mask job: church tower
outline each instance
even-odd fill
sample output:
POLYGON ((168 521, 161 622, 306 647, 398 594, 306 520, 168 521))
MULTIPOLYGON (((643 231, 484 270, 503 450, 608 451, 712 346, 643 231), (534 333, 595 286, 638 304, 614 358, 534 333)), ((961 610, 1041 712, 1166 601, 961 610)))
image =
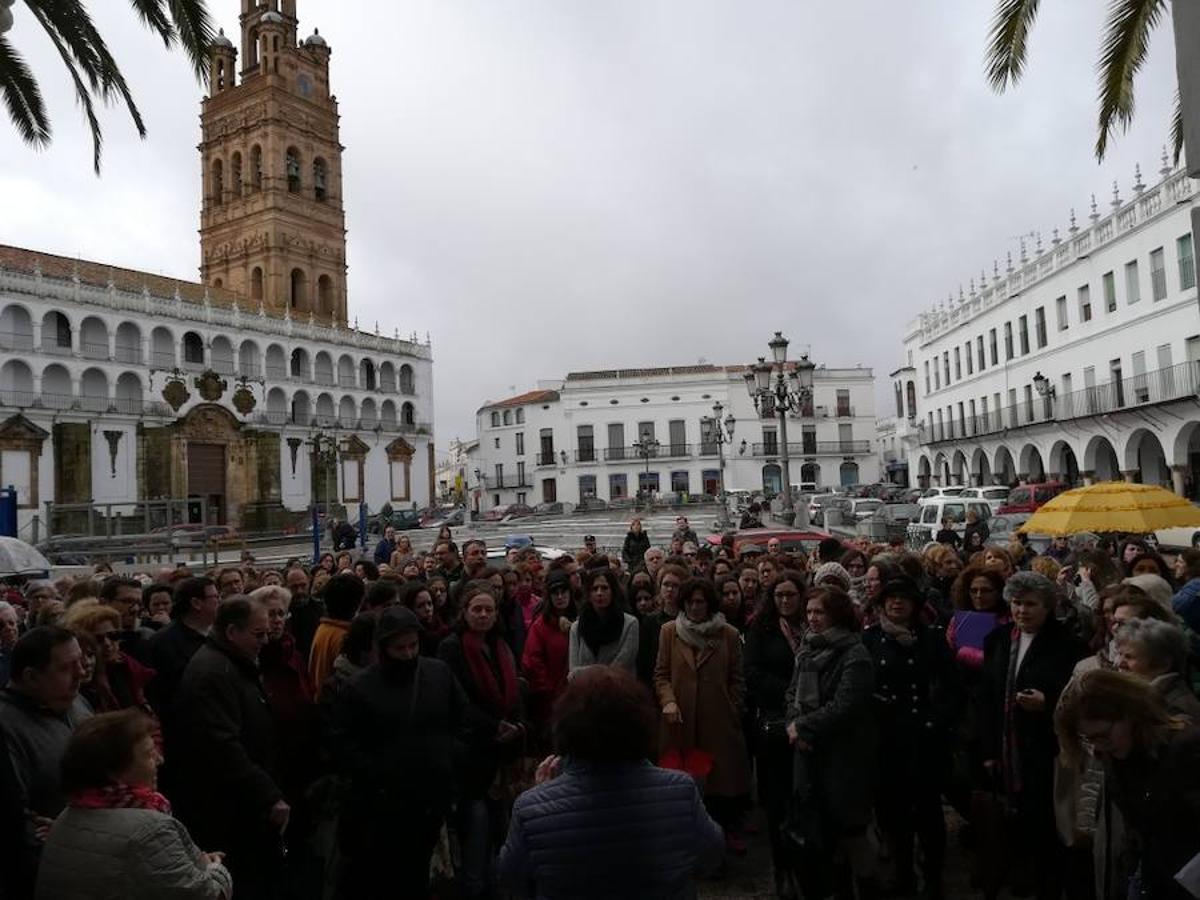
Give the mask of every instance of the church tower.
POLYGON ((242 0, 240 72, 237 65, 238 51, 222 30, 211 53, 209 95, 202 103, 202 143, 201 278, 204 283, 236 292, 244 298, 243 308, 263 305, 269 314, 343 325, 347 323, 345 233, 337 102, 329 90, 329 47, 318 31, 300 43, 297 38, 296 0, 242 0))

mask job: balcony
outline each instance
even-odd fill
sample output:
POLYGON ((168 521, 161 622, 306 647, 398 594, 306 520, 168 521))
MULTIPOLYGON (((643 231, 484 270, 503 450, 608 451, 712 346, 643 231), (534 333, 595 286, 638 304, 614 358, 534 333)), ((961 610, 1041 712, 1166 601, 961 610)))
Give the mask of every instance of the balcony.
MULTIPOLYGON (((788 457, 797 457, 827 455, 836 455, 845 456, 870 454, 872 443, 868 440, 852 440, 848 441, 807 441, 796 443, 788 442, 788 457)), ((752 444, 752 454, 756 457, 778 457, 781 445, 777 442, 752 444)))
POLYGON ((33 335, 29 332, 0 330, 0 350, 13 351, 32 351, 34 347, 33 335))
POLYGON ((555 467, 558 463, 558 458, 553 448, 545 451, 539 452, 536 456, 536 465, 539 467, 555 467))
POLYGON ((484 488, 489 490, 527 488, 531 487, 529 476, 522 474, 505 474, 500 477, 493 475, 481 475, 484 488))
POLYGON ((1057 421, 1064 421, 1131 410, 1152 405, 1196 397, 1200 389, 1200 362, 1188 362, 1071 392, 1055 398, 1048 404, 1044 398, 1037 395, 1031 405, 1019 404, 986 414, 940 425, 935 425, 931 433, 924 434, 924 443, 938 443, 994 434, 1013 429, 1057 421))
POLYGON ((629 461, 636 462, 648 459, 689 458, 692 454, 692 445, 681 443, 676 444, 662 443, 657 446, 648 448, 648 452, 638 445, 606 448, 603 452, 605 461, 629 461))
POLYGON ((596 462, 597 458, 595 449, 591 447, 586 447, 575 450, 575 461, 578 463, 592 463, 596 462))

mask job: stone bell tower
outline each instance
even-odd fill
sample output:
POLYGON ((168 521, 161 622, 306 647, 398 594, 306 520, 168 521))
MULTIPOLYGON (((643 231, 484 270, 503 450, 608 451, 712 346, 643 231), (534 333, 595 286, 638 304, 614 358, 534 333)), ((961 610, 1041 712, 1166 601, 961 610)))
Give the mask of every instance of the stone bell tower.
POLYGON ((347 321, 345 234, 337 102, 329 90, 330 47, 318 32, 298 43, 296 0, 241 0, 241 68, 237 66, 238 51, 222 30, 211 51, 209 96, 201 104, 202 141, 201 278, 204 283, 234 291, 243 297, 242 309, 255 309, 260 301, 268 313, 343 325, 347 321))

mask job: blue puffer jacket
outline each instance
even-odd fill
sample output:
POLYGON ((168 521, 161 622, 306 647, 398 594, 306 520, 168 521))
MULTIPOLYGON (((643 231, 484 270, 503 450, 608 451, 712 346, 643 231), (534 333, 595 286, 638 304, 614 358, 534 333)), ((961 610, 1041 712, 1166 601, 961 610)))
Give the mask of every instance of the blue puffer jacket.
POLYGON ((1200 578, 1192 578, 1172 597, 1172 607, 1174 611, 1192 631, 1200 631, 1200 578))
POLYGON ((514 806, 508 837, 499 859, 499 877, 520 896, 548 900, 626 898, 645 900, 673 900, 695 896, 694 875, 718 866, 724 850, 724 832, 706 813, 698 787, 689 775, 652 766, 649 762, 608 764, 569 761, 559 776, 520 795, 514 806))

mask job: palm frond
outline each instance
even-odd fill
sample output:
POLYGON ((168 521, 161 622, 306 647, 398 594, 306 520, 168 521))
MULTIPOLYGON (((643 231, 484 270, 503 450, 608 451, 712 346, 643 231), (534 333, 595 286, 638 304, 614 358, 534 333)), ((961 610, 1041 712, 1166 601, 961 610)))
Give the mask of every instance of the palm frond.
POLYGON ((1178 166, 1184 149, 1184 129, 1181 93, 1177 90, 1172 118, 1171 137, 1173 152, 1173 163, 1178 166))
POLYGON ((1040 0, 1000 0, 989 31, 985 62, 988 80, 995 91, 1001 92, 1018 81, 1023 73, 1027 56, 1028 36, 1036 18, 1040 0))
POLYGON ((178 41, 188 57, 195 76, 203 83, 207 83, 208 71, 208 55, 214 35, 212 24, 207 8, 206 0, 130 0, 143 24, 162 38, 166 47, 170 48, 178 41))
POLYGON ((51 0, 26 0, 47 32, 65 52, 69 53, 78 68, 91 86, 91 91, 106 103, 120 100, 128 110, 140 137, 146 137, 146 127, 132 94, 118 65, 85 9, 77 4, 65 4, 51 0))
POLYGON ((0 35, 0 90, 11 119, 24 142, 39 148, 47 146, 51 139, 51 126, 37 82, 28 66, 4 36, 0 35))
POLYGON ((1135 105, 1133 86, 1134 78, 1144 63, 1150 34, 1161 20, 1166 10, 1166 0, 1111 0, 1098 66, 1100 83, 1098 134, 1095 152, 1098 160, 1102 160, 1107 150, 1109 140, 1116 128, 1127 129, 1133 117, 1135 105))
MULTIPOLYGON (((30 2, 29 7, 34 16, 40 23, 58 52, 74 83, 77 99, 83 109, 91 131, 93 143, 93 163, 95 172, 99 174, 103 137, 89 85, 94 89, 98 88, 98 74, 94 67, 96 61, 87 47, 69 47, 66 39, 46 16, 46 12, 42 5, 30 2), (86 58, 86 64, 78 61, 77 56, 80 52, 86 58), (84 76, 80 72, 81 66, 84 70, 84 76)), ((72 29, 71 34, 73 38, 77 37, 72 29)))
POLYGON ((208 12, 206 0, 167 0, 175 27, 182 47, 191 62, 194 73, 201 83, 207 84, 209 72, 209 54, 215 34, 213 24, 208 12))

